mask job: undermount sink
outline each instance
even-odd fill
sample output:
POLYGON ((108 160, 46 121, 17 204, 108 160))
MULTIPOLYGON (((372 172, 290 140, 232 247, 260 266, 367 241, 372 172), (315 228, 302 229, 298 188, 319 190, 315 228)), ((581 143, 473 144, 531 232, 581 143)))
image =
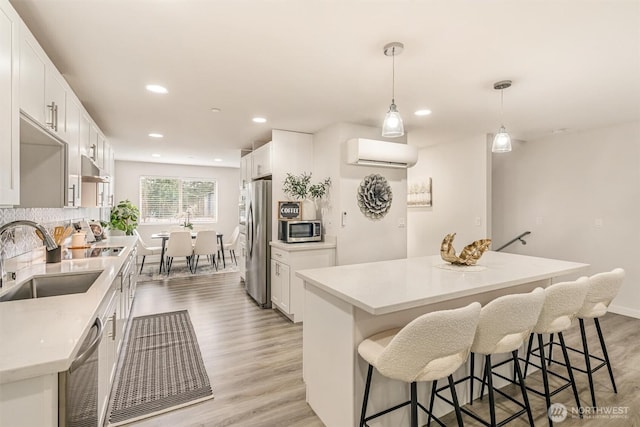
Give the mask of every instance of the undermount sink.
POLYGON ((72 294, 83 293, 89 289, 100 275, 103 271, 91 271, 93 272, 79 273, 51 274, 34 277, 17 286, 6 294, 0 297, 0 302, 26 299, 39 298, 72 294))

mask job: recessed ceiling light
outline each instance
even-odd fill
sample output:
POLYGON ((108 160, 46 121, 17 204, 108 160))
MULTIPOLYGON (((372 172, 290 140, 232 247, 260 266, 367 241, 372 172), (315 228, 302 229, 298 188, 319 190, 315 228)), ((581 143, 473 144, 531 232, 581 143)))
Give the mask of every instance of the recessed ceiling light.
POLYGON ((555 129, 551 132, 554 134, 558 134, 565 133, 569 130, 566 128, 561 128, 557 129, 555 129))
POLYGON ((431 110, 425 109, 421 109, 423 110, 418 110, 413 113, 417 116, 426 116, 431 114, 432 112, 431 110))
POLYGON ((162 94, 166 94, 169 92, 168 91, 165 87, 158 85, 152 84, 148 84, 150 85, 146 85, 146 89, 149 91, 156 93, 162 94))
POLYGON ((161 155, 156 153, 155 153, 151 155, 152 157, 157 158, 161 157, 161 155))
POLYGON ((163 135, 159 133, 149 133, 148 136, 154 138, 163 138, 163 135))
POLYGON ((221 162, 224 160, 220 158, 214 158, 214 161, 217 162, 221 162))
POLYGON ((214 108, 211 108, 211 112, 216 113, 217 113, 221 112, 221 109, 216 107, 212 107, 214 108))
POLYGON ((266 123, 267 121, 267 119, 262 117, 254 117, 252 120, 253 122, 258 123, 266 123))

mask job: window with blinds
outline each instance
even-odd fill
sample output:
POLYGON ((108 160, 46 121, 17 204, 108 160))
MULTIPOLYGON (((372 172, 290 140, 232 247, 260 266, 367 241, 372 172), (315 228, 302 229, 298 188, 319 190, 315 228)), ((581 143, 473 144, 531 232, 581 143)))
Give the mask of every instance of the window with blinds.
POLYGON ((163 177, 157 176, 140 176, 140 222, 175 222, 179 223, 205 221, 217 221, 217 184, 216 179, 163 177))

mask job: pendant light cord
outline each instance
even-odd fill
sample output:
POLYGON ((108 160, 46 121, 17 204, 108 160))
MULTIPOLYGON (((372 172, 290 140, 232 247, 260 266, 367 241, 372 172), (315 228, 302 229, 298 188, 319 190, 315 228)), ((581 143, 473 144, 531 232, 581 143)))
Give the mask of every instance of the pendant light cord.
POLYGON ((392 47, 392 104, 395 104, 395 47, 396 46, 392 47))
POLYGON ((503 97, 504 89, 501 89, 501 111, 500 109, 501 126, 504 127, 504 118, 503 101, 503 97))

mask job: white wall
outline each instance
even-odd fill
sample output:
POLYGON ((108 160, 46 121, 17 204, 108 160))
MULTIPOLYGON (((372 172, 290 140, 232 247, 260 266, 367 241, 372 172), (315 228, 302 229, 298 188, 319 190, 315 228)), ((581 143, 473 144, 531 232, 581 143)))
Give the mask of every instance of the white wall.
MULTIPOLYGON (((406 199, 407 195, 406 169, 399 169, 350 165, 345 162, 346 144, 347 139, 359 137, 363 138, 383 140, 380 136, 380 129, 343 123, 334 125, 319 132, 314 135, 314 178, 320 180, 330 176, 332 183, 328 203, 322 210, 326 236, 335 236, 337 240, 337 264, 341 265, 401 258, 406 257, 407 238, 406 227, 406 199), (361 213, 357 203, 357 190, 364 177, 376 173, 388 179, 394 197, 390 209, 385 217, 379 220, 371 220, 361 213), (342 211, 347 213, 346 226, 341 225, 342 211)), ((400 143, 405 142, 403 138, 388 141, 400 143)))
MULTIPOLYGON (((408 179, 409 185, 415 182, 421 182, 430 177, 432 178, 432 207, 413 207, 408 209, 408 257, 439 254, 440 245, 445 235, 456 232, 454 246, 458 253, 469 243, 489 236, 488 217, 489 219, 488 188, 490 186, 488 153, 485 134, 464 140, 431 146, 420 149, 417 164, 408 170, 408 179)), ((415 143, 421 136, 409 134, 409 143, 415 143)))
POLYGON ((505 242, 524 231, 533 231, 526 239, 527 245, 514 244, 504 251, 590 263, 589 275, 617 267, 625 268, 627 275, 622 290, 612 305, 612 311, 640 318, 640 291, 636 285, 640 280, 640 267, 637 261, 637 243, 640 237, 638 214, 640 210, 640 122, 570 134, 554 136, 515 145, 511 153, 493 158, 493 242, 505 242))
MULTIPOLYGON (((217 180, 218 186, 218 221, 212 225, 219 232, 229 237, 238 223, 238 209, 240 174, 240 168, 212 167, 123 161, 115 161, 115 201, 128 199, 136 205, 140 205, 139 182, 140 176, 148 175, 197 178, 212 178, 217 180)), ((149 237, 151 233, 168 229, 167 224, 155 225, 140 224, 139 230, 150 245, 155 242, 149 242, 149 237)), ((194 228, 203 227, 199 223, 194 228)))

